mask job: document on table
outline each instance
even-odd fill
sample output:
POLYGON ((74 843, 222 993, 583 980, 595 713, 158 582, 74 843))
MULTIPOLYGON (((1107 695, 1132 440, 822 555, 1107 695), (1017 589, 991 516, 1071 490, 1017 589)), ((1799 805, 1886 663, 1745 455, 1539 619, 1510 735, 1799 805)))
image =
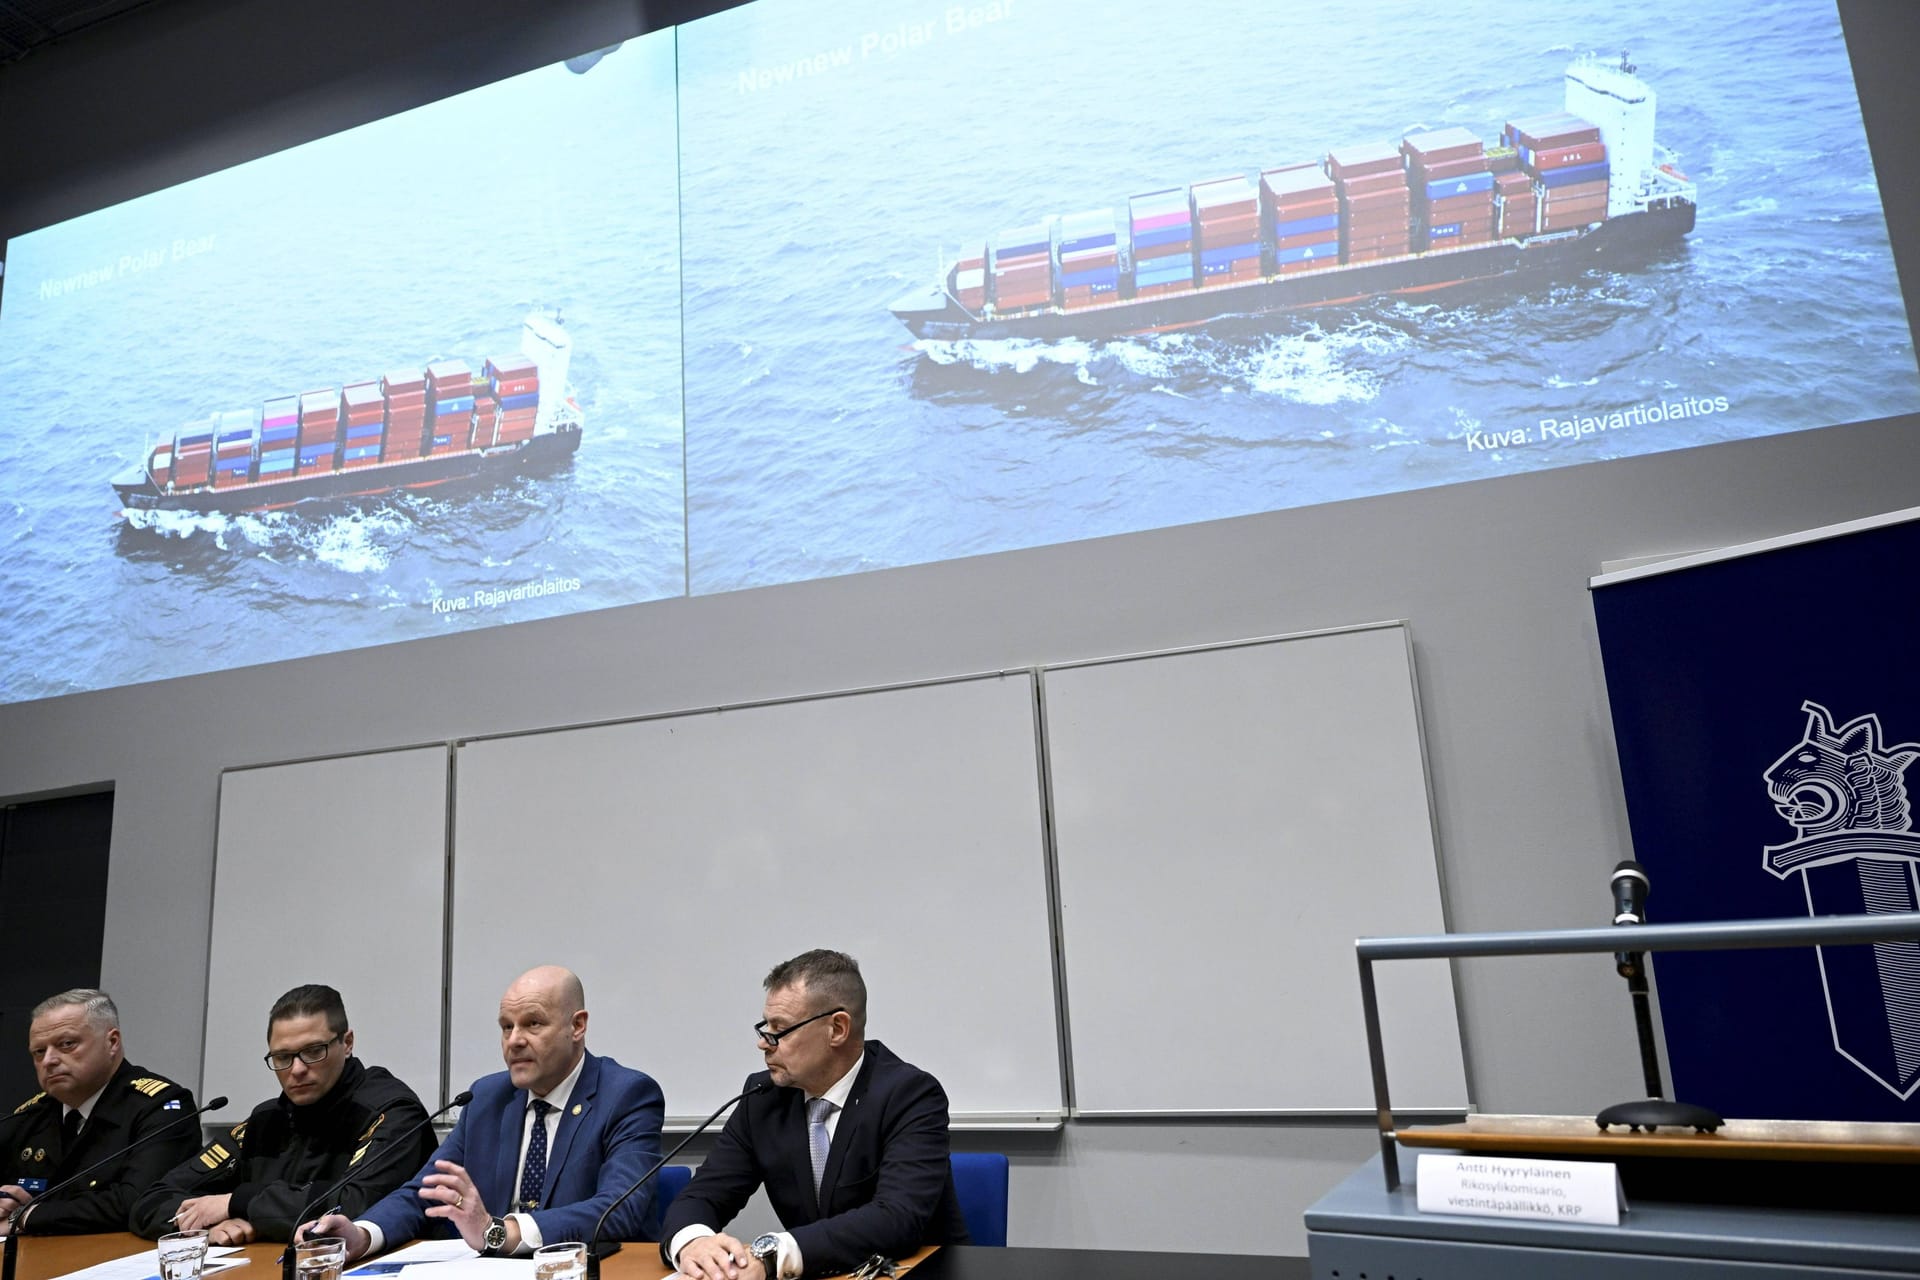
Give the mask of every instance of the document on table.
MULTIPOLYGON (((59 1280, 160 1280, 157 1248, 96 1264, 64 1276, 59 1280)), ((246 1264, 251 1260, 242 1255, 240 1246, 211 1246, 208 1250, 202 1274, 211 1275, 246 1264)))
POLYGON ((399 1272, 395 1280, 532 1280, 534 1264, 533 1258, 485 1258, 471 1256, 467 1258, 436 1262, 413 1263, 399 1272))
MULTIPOLYGON (((413 1266, 441 1265, 479 1259, 479 1255, 458 1238, 418 1241, 374 1260, 348 1269, 344 1276, 370 1278, 396 1275, 413 1266)), ((502 1271, 490 1273, 499 1280, 509 1280, 502 1271)), ((435 1272, 449 1280, 456 1280, 452 1272, 435 1272)))

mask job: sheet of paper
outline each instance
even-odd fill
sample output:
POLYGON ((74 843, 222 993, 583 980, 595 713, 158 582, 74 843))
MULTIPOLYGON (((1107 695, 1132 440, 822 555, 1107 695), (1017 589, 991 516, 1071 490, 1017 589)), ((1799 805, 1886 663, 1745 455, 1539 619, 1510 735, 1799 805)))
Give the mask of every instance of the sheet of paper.
POLYGON ((458 1238, 449 1240, 440 1239, 419 1241, 347 1270, 345 1276, 371 1278, 396 1275, 411 1265, 433 1264, 478 1258, 478 1254, 458 1238))
POLYGON ((472 1256, 464 1259, 412 1264, 398 1272, 395 1280, 533 1280, 533 1263, 532 1258, 483 1258, 472 1256))
MULTIPOLYGON (((157 1280, 159 1271, 157 1247, 104 1262, 69 1274, 60 1280, 157 1280)), ((248 1258, 232 1256, 242 1253, 239 1246, 210 1246, 207 1254, 208 1262, 204 1269, 208 1273, 246 1264, 248 1258)))

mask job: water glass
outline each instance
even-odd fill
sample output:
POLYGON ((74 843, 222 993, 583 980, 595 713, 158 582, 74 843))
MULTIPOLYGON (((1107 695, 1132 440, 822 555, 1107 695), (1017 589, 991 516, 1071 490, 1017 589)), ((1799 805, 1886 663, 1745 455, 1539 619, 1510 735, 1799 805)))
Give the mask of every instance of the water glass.
POLYGON ((208 1246, 208 1232, 202 1228, 163 1235, 157 1243, 160 1280, 197 1280, 201 1277, 208 1246))
POLYGON ((345 1263, 346 1243, 343 1238, 322 1236, 305 1238, 295 1246, 295 1280, 339 1280, 345 1263))
POLYGON ((534 1253, 533 1280, 583 1280, 587 1269, 587 1248, 581 1242, 564 1242, 544 1246, 534 1253))

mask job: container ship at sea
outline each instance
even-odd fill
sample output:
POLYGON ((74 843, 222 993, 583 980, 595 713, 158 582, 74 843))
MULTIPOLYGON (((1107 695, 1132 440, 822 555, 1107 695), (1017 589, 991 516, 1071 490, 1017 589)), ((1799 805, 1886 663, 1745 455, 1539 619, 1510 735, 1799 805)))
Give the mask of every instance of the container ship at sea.
POLYGON ((163 510, 236 513, 276 509, 311 500, 339 499, 434 487, 448 482, 517 475, 566 462, 577 451, 583 428, 581 412, 567 390, 571 340, 557 318, 535 313, 525 319, 519 353, 486 359, 477 374, 466 360, 444 360, 350 384, 268 399, 261 406, 218 411, 188 424, 148 449, 144 461, 112 480, 126 513, 163 510))
POLYGON ((945 270, 941 283, 898 300, 890 309, 916 337, 926 339, 1094 337, 1175 330, 1222 318, 1358 302, 1384 295, 1424 294, 1479 282, 1567 273, 1677 243, 1695 227, 1696 187, 1670 164, 1655 163, 1655 93, 1623 58, 1617 66, 1582 60, 1566 69, 1564 111, 1508 120, 1496 146, 1459 126, 1409 134, 1399 142, 1345 146, 1318 159, 1132 196, 1123 207, 1058 216, 1006 232, 945 270))

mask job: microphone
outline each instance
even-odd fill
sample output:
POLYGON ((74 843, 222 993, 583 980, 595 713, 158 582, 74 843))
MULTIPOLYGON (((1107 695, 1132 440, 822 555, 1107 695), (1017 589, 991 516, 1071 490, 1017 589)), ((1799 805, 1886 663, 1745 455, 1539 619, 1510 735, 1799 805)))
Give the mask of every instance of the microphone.
POLYGON ((294 1245, 301 1226, 316 1207, 329 1201, 353 1179, 388 1160, 397 1152, 405 1149, 405 1141, 456 1107, 463 1107, 472 1101, 473 1095, 471 1089, 461 1092, 445 1106, 417 1122, 366 1165, 351 1168, 345 1176, 310 1201, 295 1218, 288 1245, 279 1259, 284 1280, 293 1280, 295 1257, 294 1245))
MULTIPOLYGON (((1645 902, 1651 885, 1643 866, 1630 858, 1617 864, 1611 880, 1611 889, 1614 900, 1614 913, 1613 924, 1645 924, 1645 902)), ((1638 966, 1638 952, 1616 952, 1616 967, 1623 976, 1629 976, 1638 966)))
POLYGON ((773 1086, 769 1079, 760 1081, 722 1104, 607 1207, 598 1220, 588 1240, 586 1280, 599 1280, 600 1268, 599 1237, 609 1216, 625 1200, 654 1177, 696 1137, 707 1130, 720 1115, 747 1097, 756 1096, 773 1086))
POLYGON ((184 1121, 194 1119, 208 1111, 225 1107, 230 1100, 225 1096, 219 1096, 190 1112, 182 1113, 145 1136, 130 1143, 65 1179, 34 1198, 14 1215, 12 1225, 0 1250, 0 1280, 13 1280, 17 1263, 17 1243, 32 1212, 37 1206, 91 1174, 164 1135, 184 1121))

